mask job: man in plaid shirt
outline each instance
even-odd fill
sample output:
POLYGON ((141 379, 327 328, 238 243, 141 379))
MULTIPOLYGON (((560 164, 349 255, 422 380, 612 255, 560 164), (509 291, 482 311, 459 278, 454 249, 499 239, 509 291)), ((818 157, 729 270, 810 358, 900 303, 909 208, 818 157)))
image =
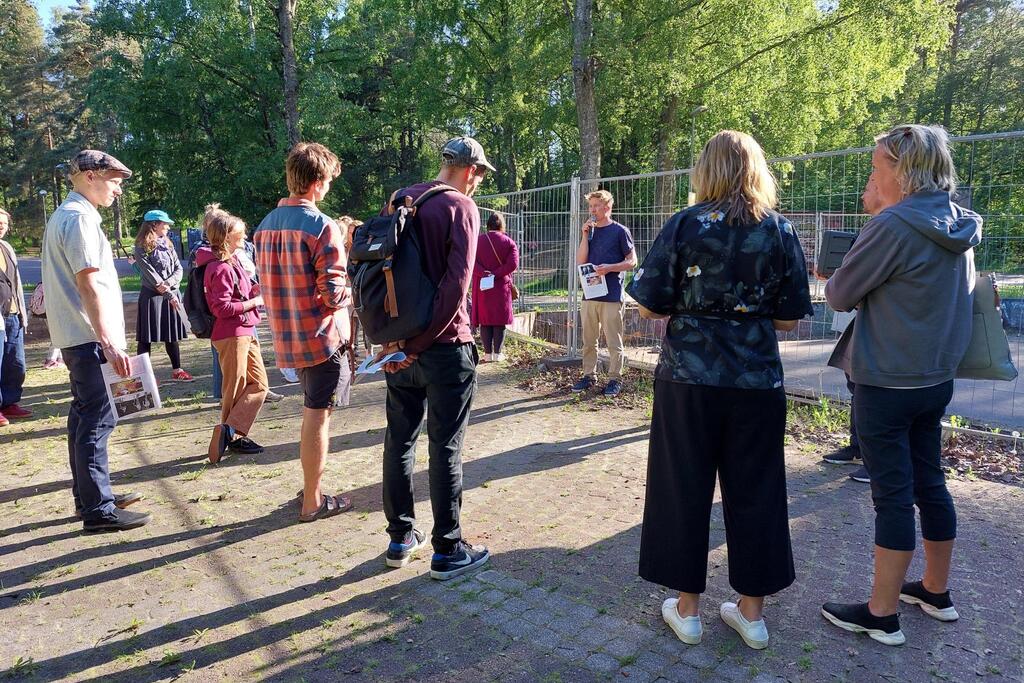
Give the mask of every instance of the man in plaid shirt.
POLYGON ((313 521, 341 513, 353 507, 349 497, 323 494, 320 488, 328 447, 329 419, 344 360, 343 354, 350 337, 349 318, 344 309, 351 303, 346 271, 345 236, 336 223, 317 208, 316 203, 324 198, 341 170, 339 159, 323 145, 303 142, 293 146, 285 163, 289 194, 259 225, 254 237, 262 291, 269 318, 277 364, 297 369, 304 394, 304 408, 300 439, 300 460, 303 468, 304 484, 300 521, 313 521))

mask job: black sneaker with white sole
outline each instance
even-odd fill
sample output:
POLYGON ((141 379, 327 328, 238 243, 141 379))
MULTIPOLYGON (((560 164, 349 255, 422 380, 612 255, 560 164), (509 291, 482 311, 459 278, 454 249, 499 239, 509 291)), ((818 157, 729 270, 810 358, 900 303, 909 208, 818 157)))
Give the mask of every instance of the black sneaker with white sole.
POLYGON ((419 530, 415 529, 406 534, 401 542, 391 541, 388 547, 385 558, 386 566, 394 568, 399 568, 405 566, 412 559, 412 555, 417 552, 423 547, 425 539, 425 534, 419 530))
POLYGON ((864 633, 873 639, 886 645, 897 646, 905 643, 905 637, 900 628, 899 615, 895 614, 883 617, 877 617, 870 612, 867 603, 847 604, 825 603, 821 611, 823 616, 833 624, 845 630, 856 633, 864 633))
POLYGON ((432 578, 439 580, 448 580, 481 567, 489 561, 489 552, 486 547, 475 548, 467 542, 460 540, 452 553, 448 554, 435 553, 432 558, 430 574, 432 578))
POLYGON ((832 464, 854 464, 861 459, 860 450, 853 446, 848 445, 824 456, 824 462, 832 464))
POLYGON ((871 479, 867 469, 865 466, 862 466, 849 475, 849 478, 855 481, 862 483, 870 483, 871 479))
POLYGON ((959 616, 952 602, 949 591, 942 593, 931 593, 924 588, 921 581, 903 583, 899 597, 902 602, 913 605, 919 605, 926 614, 940 621, 949 622, 958 620, 959 616))

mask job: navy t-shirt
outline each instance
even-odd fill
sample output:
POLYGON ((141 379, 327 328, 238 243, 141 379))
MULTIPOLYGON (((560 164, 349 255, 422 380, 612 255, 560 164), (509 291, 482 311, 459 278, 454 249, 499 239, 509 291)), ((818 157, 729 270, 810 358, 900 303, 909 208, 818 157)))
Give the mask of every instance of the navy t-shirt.
MULTIPOLYGON (((613 221, 609 225, 593 228, 593 236, 589 242, 588 262, 594 265, 608 265, 622 262, 630 252, 634 250, 634 243, 630 231, 620 223, 613 221)), ((622 302, 622 281, 623 273, 619 272, 605 274, 608 291, 607 295, 588 300, 607 302, 622 302)))

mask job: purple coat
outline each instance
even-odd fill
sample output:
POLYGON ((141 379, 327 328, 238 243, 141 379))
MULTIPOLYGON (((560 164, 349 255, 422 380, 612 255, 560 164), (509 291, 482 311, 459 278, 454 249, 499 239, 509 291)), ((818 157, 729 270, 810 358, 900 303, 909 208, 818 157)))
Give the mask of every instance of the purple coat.
POLYGON ((492 231, 479 235, 473 274, 471 321, 473 327, 480 325, 494 326, 511 324, 513 320, 513 311, 511 293, 512 278, 511 274, 518 269, 519 261, 518 249, 514 241, 504 233, 492 231), (495 275, 495 285, 492 289, 480 291, 480 280, 488 273, 495 275))

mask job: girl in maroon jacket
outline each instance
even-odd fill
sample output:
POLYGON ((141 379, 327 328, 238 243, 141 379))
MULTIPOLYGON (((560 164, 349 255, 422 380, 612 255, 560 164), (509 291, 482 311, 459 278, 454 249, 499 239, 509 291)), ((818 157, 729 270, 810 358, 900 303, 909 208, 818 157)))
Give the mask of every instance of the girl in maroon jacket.
POLYGON ((473 275, 471 322, 472 327, 480 326, 486 361, 504 361, 502 350, 506 327, 513 322, 512 275, 518 268, 519 258, 517 245, 506 233, 505 222, 501 214, 493 213, 487 220, 487 232, 479 236, 473 275))
POLYGON ((211 463, 217 463, 226 450, 242 454, 260 454, 264 448, 250 439, 248 435, 267 396, 269 385, 259 344, 254 335, 255 326, 260 319, 259 307, 263 305, 258 286, 249 277, 235 255, 245 238, 246 226, 242 220, 211 204, 204 215, 204 230, 210 243, 210 248, 203 247, 197 251, 196 267, 206 266, 204 285, 207 304, 215 318, 211 341, 218 354, 223 379, 222 390, 221 423, 214 428, 208 455, 211 463))

